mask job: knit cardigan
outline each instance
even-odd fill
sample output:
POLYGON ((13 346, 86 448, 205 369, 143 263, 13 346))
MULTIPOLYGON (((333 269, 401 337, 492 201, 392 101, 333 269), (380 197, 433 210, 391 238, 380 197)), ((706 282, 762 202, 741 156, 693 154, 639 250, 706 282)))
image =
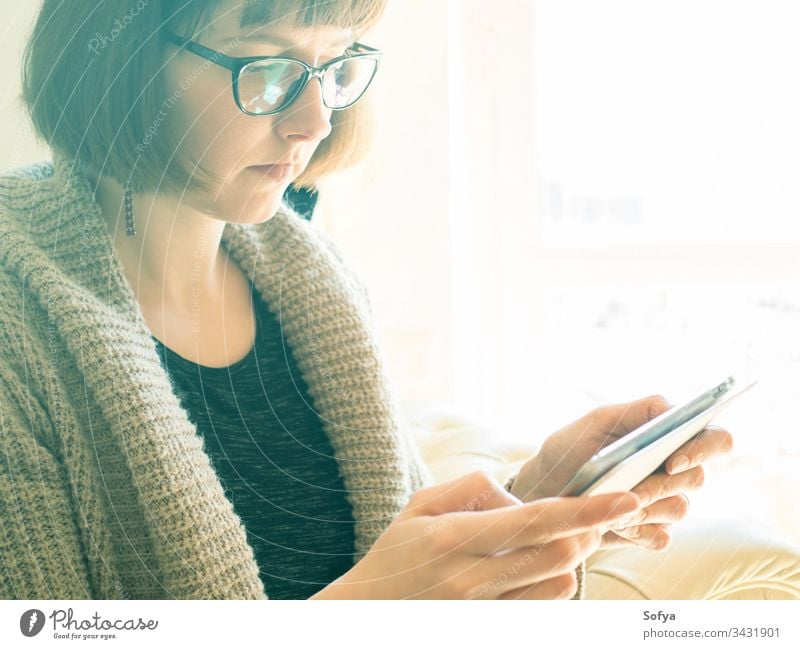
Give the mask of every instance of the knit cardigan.
MULTIPOLYGON (((0 548, 0 599, 268 599, 243 524, 225 495, 198 432, 178 400, 108 234, 84 168, 56 152, 52 160, 13 169, 0 176, 0 548)), ((284 202, 271 219, 257 225, 226 223, 221 243, 262 295, 282 327, 339 464, 355 524, 355 563, 359 561, 417 490, 435 483, 400 415, 372 329, 369 298, 362 282, 346 265, 336 245, 284 202)))

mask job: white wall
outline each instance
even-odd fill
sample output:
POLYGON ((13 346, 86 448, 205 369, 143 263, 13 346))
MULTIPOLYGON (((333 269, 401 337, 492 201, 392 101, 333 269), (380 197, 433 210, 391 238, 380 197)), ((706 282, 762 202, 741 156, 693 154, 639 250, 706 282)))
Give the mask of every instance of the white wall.
POLYGON ((318 211, 323 227, 334 236, 353 267, 368 284, 375 315, 375 322, 398 397, 404 401, 451 400, 453 385, 450 222, 448 54, 447 29, 448 3, 443 1, 405 0, 390 2, 382 22, 365 41, 385 51, 379 72, 369 91, 373 97, 379 129, 373 160, 326 183, 321 191, 318 211))
POLYGON ((48 148, 36 142, 28 121, 24 115, 19 98, 20 90, 20 71, 22 51, 40 4, 40 0, 24 0, 20 2, 0 4, 0 23, 2 30, 0 37, 0 75, 3 91, 0 103, 0 141, 3 145, 0 149, 0 168, 2 170, 49 158, 48 148))

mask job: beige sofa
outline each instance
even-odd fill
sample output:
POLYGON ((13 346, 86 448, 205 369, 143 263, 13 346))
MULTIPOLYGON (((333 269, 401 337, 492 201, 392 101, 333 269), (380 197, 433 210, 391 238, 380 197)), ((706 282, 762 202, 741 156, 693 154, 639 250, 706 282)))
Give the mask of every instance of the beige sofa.
MULTIPOLYGON (((666 551, 655 552, 634 547, 597 551, 587 562, 586 599, 800 599, 800 546, 775 530, 753 520, 697 519, 690 516, 674 526, 672 543, 666 551)), ((449 480, 474 470, 485 470, 494 475, 501 484, 537 451, 534 445, 497 443, 488 429, 477 425, 442 406, 406 406, 403 410, 424 459, 437 481, 449 480)))

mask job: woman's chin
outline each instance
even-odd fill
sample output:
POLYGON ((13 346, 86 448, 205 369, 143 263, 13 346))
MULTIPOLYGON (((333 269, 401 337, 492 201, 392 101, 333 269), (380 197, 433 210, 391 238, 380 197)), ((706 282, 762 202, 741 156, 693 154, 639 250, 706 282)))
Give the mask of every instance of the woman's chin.
POLYGON ((265 222, 271 219, 279 210, 282 200, 283 194, 274 193, 269 195, 263 194, 252 194, 243 206, 240 213, 242 217, 241 222, 256 224, 265 222))

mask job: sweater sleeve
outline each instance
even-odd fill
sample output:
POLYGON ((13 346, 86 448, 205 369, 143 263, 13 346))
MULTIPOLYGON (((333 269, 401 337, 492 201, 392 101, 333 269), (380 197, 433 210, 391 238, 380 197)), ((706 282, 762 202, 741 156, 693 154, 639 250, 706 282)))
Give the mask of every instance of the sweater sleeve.
MULTIPOLYGON (((585 574, 586 566, 585 562, 582 562, 577 566, 576 571, 577 588, 576 592, 571 599, 576 600, 584 599, 585 585, 585 574)), ((517 474, 515 474, 509 477, 504 486, 510 494, 512 486, 517 474)))
POLYGON ((7 368, 0 368, 0 522, 0 599, 92 599, 87 567, 81 545, 77 516, 69 494, 67 473, 55 454, 39 440, 48 439, 49 431, 36 430, 49 422, 36 399, 20 399, 17 395, 24 390, 17 381, 8 381, 7 368))
MULTIPOLYGON (((400 419, 400 440, 406 463, 409 468, 411 485, 411 493, 436 483, 435 477, 425 462, 415 441, 408 430, 409 423, 402 413, 399 413, 400 419)), ((314 230, 320 239, 335 257, 353 283, 361 299, 371 326, 373 317, 372 304, 367 286, 361 277, 348 265, 344 255, 338 245, 322 230, 318 228, 314 230)), ((378 350, 378 354, 383 355, 383 350, 378 350)), ((391 381, 391 377, 387 377, 387 381, 391 381)))

